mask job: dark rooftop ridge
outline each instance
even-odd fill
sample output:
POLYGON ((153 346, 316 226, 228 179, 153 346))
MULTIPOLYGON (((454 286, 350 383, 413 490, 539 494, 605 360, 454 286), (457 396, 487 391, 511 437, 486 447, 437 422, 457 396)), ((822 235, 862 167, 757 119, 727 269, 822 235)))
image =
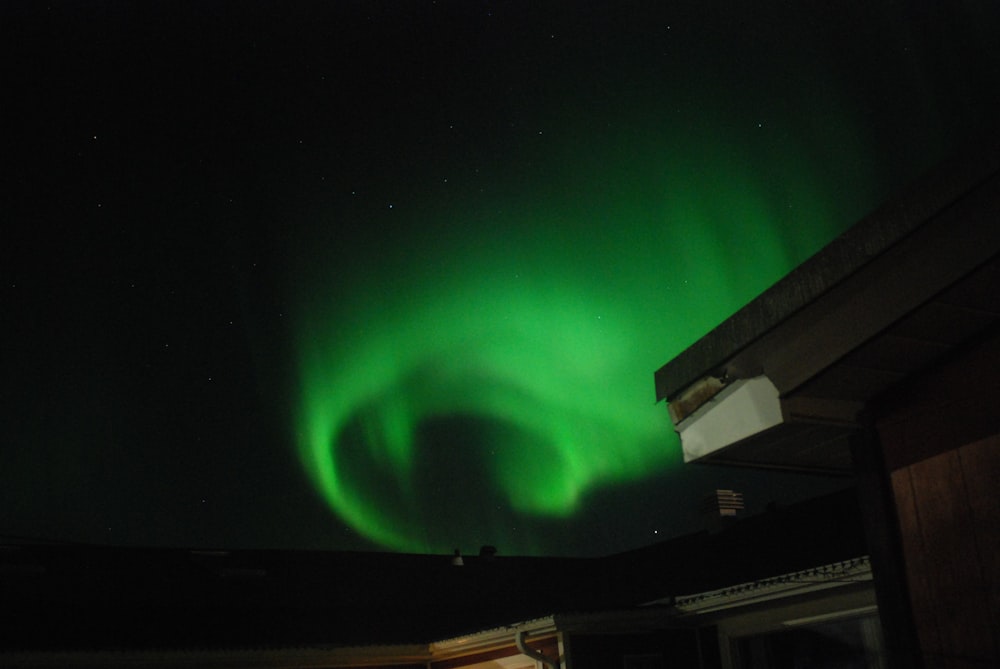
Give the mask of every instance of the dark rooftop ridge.
POLYGON ((0 652, 47 650, 269 648, 428 643, 553 615, 635 607, 659 599, 689 594, 857 557, 866 551, 854 489, 847 490, 747 518, 720 532, 696 534, 601 558, 468 557, 462 567, 451 566, 451 555, 285 551, 204 551, 64 545, 5 545, 0 553, 0 652))

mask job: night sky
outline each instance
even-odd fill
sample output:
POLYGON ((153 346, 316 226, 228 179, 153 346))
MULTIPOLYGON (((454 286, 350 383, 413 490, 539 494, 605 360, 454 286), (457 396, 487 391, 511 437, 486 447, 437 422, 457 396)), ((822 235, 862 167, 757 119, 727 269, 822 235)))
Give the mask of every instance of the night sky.
POLYGON ((698 530, 700 501, 716 487, 744 490, 751 513, 848 484, 837 479, 683 465, 665 406, 654 404, 653 372, 929 166, 988 131, 1000 111, 1000 17, 989 2, 434 2, 5 2, 0 10, 2 192, 0 406, 0 536, 116 545, 445 552, 494 544, 502 554, 601 555, 698 530))

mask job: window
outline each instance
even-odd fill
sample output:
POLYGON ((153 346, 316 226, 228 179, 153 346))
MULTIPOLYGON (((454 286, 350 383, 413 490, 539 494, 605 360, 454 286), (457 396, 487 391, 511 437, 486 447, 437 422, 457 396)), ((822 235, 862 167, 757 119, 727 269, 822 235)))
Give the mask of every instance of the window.
POLYGON ((880 627, 877 615, 811 624, 790 626, 779 631, 742 638, 736 641, 734 665, 740 669, 802 669, 806 668, 839 669, 882 669, 884 662, 880 627))

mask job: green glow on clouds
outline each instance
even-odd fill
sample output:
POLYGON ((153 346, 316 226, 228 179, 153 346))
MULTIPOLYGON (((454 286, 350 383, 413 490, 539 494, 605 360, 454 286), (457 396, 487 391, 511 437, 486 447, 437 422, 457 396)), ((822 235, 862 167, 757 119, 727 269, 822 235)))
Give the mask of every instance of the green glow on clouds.
POLYGON ((814 252, 871 205, 866 192, 851 200, 843 195, 869 176, 857 173, 863 152, 849 126, 840 125, 809 145, 796 140, 792 123, 780 133, 745 123, 710 121, 692 114, 682 123, 595 124, 599 132, 579 122, 534 154, 530 148, 505 158, 500 173, 481 194, 473 187, 454 195, 417 197, 388 210, 329 214, 357 217, 367 241, 343 252, 335 236, 311 247, 310 269, 302 272, 296 342, 301 395, 297 428, 302 462, 333 511, 355 530, 389 550, 449 552, 460 534, 477 535, 464 542, 500 543, 507 553, 545 550, 545 539, 514 533, 516 519, 569 519, 581 509, 590 495, 679 465, 679 449, 664 407, 653 405, 652 372, 814 252), (481 494, 496 510, 487 517, 471 498, 481 494))

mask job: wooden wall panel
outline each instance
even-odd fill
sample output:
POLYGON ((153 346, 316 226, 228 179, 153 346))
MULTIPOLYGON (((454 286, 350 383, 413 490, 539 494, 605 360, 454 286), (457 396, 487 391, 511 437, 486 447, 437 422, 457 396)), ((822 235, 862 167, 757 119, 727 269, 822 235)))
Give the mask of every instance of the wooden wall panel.
POLYGON ((898 519, 914 621, 927 667, 947 667, 1000 666, 1000 645, 998 641, 1000 614, 1000 498, 996 489, 1000 482, 1000 437, 993 437, 955 449, 891 472, 891 481, 898 519))
POLYGON ((971 521, 983 577, 982 585, 986 600, 992 634, 993 657, 1000 658, 1000 437, 991 437, 963 447, 958 453, 971 514, 971 521))
POLYGON ((892 473, 891 482, 896 503, 908 586, 914 625, 919 638, 922 653, 940 653, 942 649, 940 633, 937 624, 929 580, 930 571, 922 533, 919 525, 910 469, 906 468, 892 473))
POLYGON ((900 387, 874 404, 873 409, 886 473, 890 479, 913 620, 926 668, 1000 667, 1000 474, 1000 332, 994 331, 969 349, 900 387))
POLYGON ((983 586, 984 580, 973 527, 971 511, 957 451, 951 451, 910 466, 916 512, 925 552, 924 567, 928 570, 926 579, 941 640, 942 651, 947 655, 983 658, 992 656, 993 652, 987 602, 983 586))

